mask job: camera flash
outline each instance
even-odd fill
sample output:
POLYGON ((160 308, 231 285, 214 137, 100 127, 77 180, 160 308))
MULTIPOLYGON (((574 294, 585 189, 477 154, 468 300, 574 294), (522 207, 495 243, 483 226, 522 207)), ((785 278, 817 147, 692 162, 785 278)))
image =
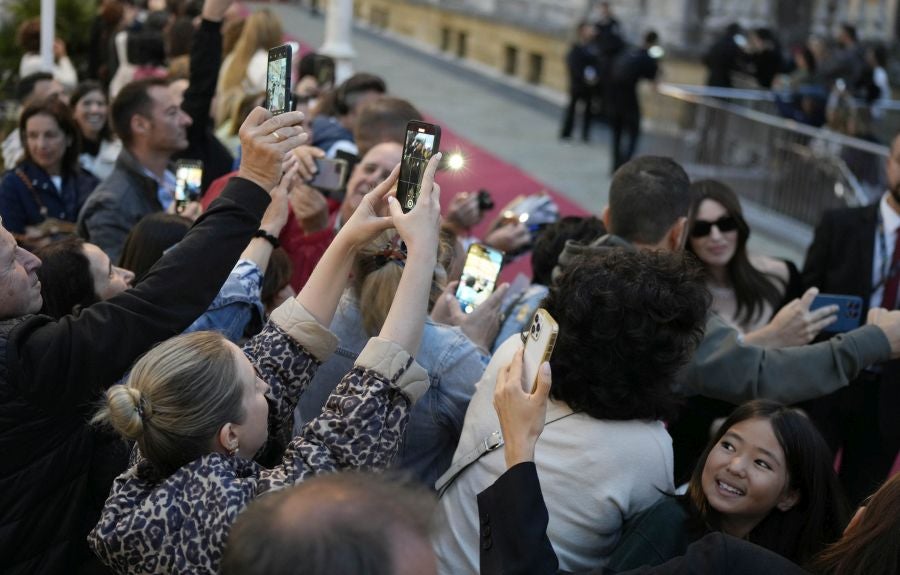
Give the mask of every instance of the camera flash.
POLYGON ((465 163, 464 158, 461 153, 454 153, 449 156, 447 160, 447 164, 448 168, 455 171, 462 169, 465 163))

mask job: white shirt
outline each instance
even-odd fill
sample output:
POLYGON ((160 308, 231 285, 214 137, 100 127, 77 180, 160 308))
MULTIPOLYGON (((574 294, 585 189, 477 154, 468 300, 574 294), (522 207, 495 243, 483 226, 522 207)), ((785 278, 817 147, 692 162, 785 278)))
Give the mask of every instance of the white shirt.
POLYGON ((896 242, 896 232, 900 225, 900 215, 888 203, 889 191, 882 196, 879 206, 879 210, 882 226, 875 229, 875 245, 872 270, 872 286, 879 286, 872 292, 869 303, 870 307, 881 307, 886 280, 882 279, 885 271, 890 269, 890 265, 896 242), (878 236, 879 233, 883 234, 881 240, 878 236))

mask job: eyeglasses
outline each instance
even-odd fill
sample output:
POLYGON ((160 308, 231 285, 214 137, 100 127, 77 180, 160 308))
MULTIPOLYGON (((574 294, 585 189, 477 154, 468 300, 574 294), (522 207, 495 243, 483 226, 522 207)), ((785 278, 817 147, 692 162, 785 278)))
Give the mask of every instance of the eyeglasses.
POLYGON ((730 216, 724 216, 713 222, 700 220, 696 220, 691 231, 691 237, 698 238, 704 237, 710 234, 713 226, 717 228, 721 234, 737 230, 738 226, 737 220, 730 216))

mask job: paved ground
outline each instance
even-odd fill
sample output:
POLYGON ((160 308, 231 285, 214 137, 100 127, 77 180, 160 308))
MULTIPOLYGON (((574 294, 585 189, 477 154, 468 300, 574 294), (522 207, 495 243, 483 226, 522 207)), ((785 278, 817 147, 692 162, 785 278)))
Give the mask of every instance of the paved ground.
MULTIPOLYGON (((410 100, 425 113, 460 136, 489 151, 567 198, 587 212, 598 213, 606 203, 610 168, 609 133, 602 125, 595 126, 591 144, 563 144, 557 139, 561 113, 561 95, 542 91, 538 94, 533 87, 513 83, 491 70, 470 65, 460 66, 458 62, 425 46, 411 46, 403 40, 356 27, 353 41, 357 54, 356 69, 368 71, 384 77, 392 93, 410 100)), ((286 5, 266 4, 268 8, 281 16, 286 32, 313 46, 321 45, 324 35, 324 18, 310 16, 306 10, 286 5)), ((751 249, 801 262, 803 255, 800 246, 787 247, 756 232, 751 239, 751 249)), ((652 138, 646 138, 642 151, 652 152, 652 138)), ((491 189, 490 174, 482 186, 491 189)), ((258 5, 250 3, 249 7, 254 10, 258 5)))

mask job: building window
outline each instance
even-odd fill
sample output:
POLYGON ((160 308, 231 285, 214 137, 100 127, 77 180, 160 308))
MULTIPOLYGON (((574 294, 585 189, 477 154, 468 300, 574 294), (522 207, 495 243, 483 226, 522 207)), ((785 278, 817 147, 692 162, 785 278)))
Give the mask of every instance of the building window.
POLYGON ((449 51, 451 46, 451 30, 447 27, 443 27, 441 30, 441 40, 440 49, 445 52, 449 51))
POLYGON ((543 68, 543 55, 531 52, 529 60, 528 82, 534 84, 539 84, 542 82, 543 68))
POLYGON ((456 53, 457 57, 462 58, 466 58, 467 54, 467 40, 468 34, 461 31, 457 33, 457 49, 456 53))
POLYGON ((504 73, 510 76, 516 76, 517 72, 518 56, 518 49, 512 45, 505 45, 504 73))

